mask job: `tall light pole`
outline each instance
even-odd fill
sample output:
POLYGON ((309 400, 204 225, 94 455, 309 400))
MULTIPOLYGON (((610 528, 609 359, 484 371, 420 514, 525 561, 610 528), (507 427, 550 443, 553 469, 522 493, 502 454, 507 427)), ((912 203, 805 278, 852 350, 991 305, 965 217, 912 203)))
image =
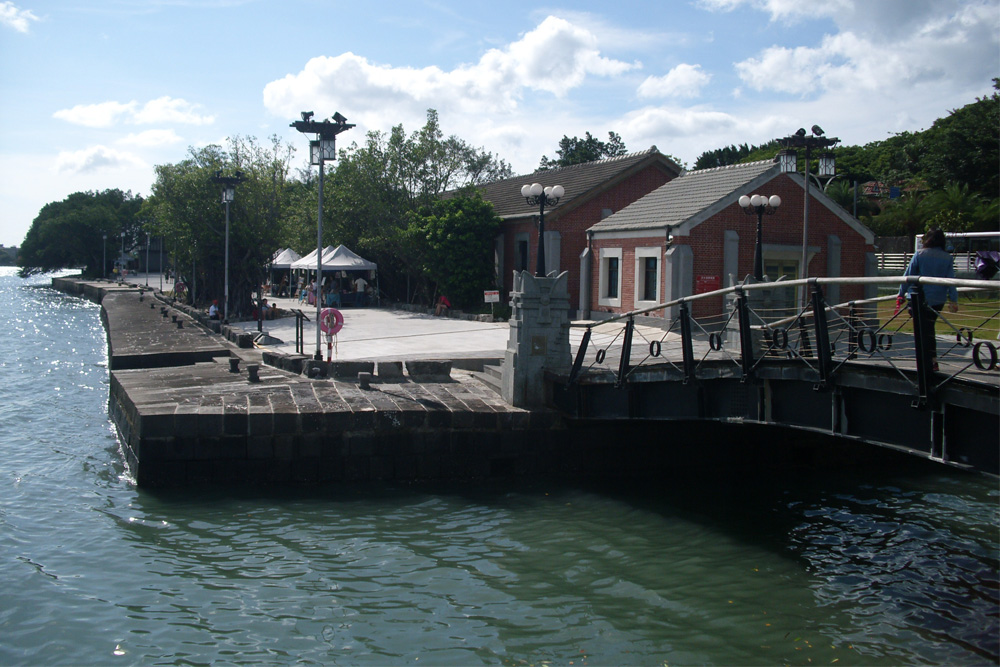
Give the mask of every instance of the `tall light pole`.
POLYGON ((535 277, 545 277, 546 273, 545 266, 544 237, 544 212, 546 206, 555 206, 565 193, 563 186, 559 185, 544 187, 537 183, 525 184, 520 191, 529 206, 539 206, 538 247, 536 255, 536 264, 535 277))
POLYGON ((145 276, 145 285, 148 289, 148 282, 149 260, 149 255, 150 235, 147 231, 146 255, 145 276))
POLYGON ((212 178, 213 182, 223 184, 222 201, 225 206, 225 245, 224 268, 224 321, 228 324, 229 288, 229 233, 230 205, 235 199, 235 187, 246 179, 240 171, 235 171, 235 176, 229 177, 223 177, 220 169, 212 178))
POLYGON ((124 282, 124 273, 125 269, 124 262, 124 246, 126 233, 123 230, 121 233, 121 253, 119 263, 119 282, 124 282))
POLYGON ((106 278, 106 250, 107 234, 103 234, 102 261, 102 279, 106 278))
POLYGON ((755 282, 761 282, 763 278, 762 245, 762 219, 765 214, 774 214, 782 202, 779 196, 773 195, 769 198, 763 195, 755 194, 751 196, 744 195, 739 198, 739 204, 747 215, 756 215, 757 219, 754 264, 753 273, 755 282))
MULTIPOLYGON (((794 149, 805 147, 803 233, 802 251, 799 278, 803 279, 808 278, 808 219, 810 192, 811 151, 815 148, 830 148, 841 141, 837 138, 824 137, 824 132, 817 124, 811 127, 812 134, 808 136, 805 129, 801 128, 794 134, 780 141, 785 148, 779 154, 780 171, 784 173, 792 173, 797 171, 796 163, 797 153, 794 149)), ((820 158, 819 177, 834 177, 835 164, 831 153, 826 153, 820 158)), ((802 291, 804 298, 808 298, 806 289, 802 291)))
POLYGON ((315 134, 317 138, 310 141, 310 165, 318 165, 318 175, 317 262, 316 291, 316 350, 314 358, 318 361, 322 360, 321 339, 321 315, 322 305, 320 295, 322 280, 322 261, 323 201, 324 161, 336 159, 336 135, 356 126, 346 123, 347 119, 338 112, 334 113, 332 120, 316 121, 312 120, 314 113, 303 111, 301 115, 301 120, 293 122, 289 125, 304 134, 315 134))

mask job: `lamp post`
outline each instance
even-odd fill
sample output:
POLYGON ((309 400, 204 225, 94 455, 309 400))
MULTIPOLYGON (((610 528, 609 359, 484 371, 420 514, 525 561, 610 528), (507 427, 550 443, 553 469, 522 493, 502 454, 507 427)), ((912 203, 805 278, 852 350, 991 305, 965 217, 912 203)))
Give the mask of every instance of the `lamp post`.
POLYGON ((103 234, 102 257, 102 279, 106 278, 106 248, 107 234, 103 234))
POLYGON ((124 273, 125 269, 124 262, 124 245, 126 233, 123 230, 121 233, 121 253, 119 261, 119 282, 122 283, 124 282, 124 273))
POLYGON ((145 272, 145 285, 148 289, 149 284, 148 282, 149 260, 149 255, 150 235, 147 231, 146 255, 145 272))
POLYGON ((332 120, 313 121, 314 112, 301 112, 301 120, 293 122, 289 125, 304 134, 316 134, 316 139, 310 141, 310 165, 318 165, 318 175, 317 255, 316 298, 316 350, 314 358, 318 361, 322 360, 321 339, 321 312, 322 306, 320 296, 322 275, 323 191, 324 162, 328 160, 334 160, 336 156, 336 135, 356 126, 346 123, 347 119, 338 112, 334 113, 332 120))
POLYGON ((563 186, 559 185, 544 187, 537 182, 529 185, 525 184, 520 191, 529 206, 539 206, 538 243, 535 277, 545 277, 546 273, 545 266, 544 237, 544 212, 546 206, 555 206, 565 193, 563 186))
POLYGON ((229 234, 230 204, 234 201, 236 185, 246 180, 241 171, 235 171, 235 176, 229 177, 223 177, 220 169, 212 178, 213 182, 223 184, 222 201, 225 205, 225 245, 224 268, 224 321, 228 323, 229 289, 229 234))
MULTIPOLYGON (((815 148, 830 148, 841 141, 837 138, 824 137, 824 131, 817 125, 813 125, 811 129, 812 134, 808 136, 805 129, 801 128, 794 134, 780 141, 785 148, 778 154, 781 173, 790 173, 797 172, 796 160, 797 156, 796 148, 805 148, 803 232, 802 250, 800 270, 800 279, 808 278, 808 223, 811 158, 811 151, 815 148)), ((820 156, 820 167, 819 176, 832 179, 834 175, 835 165, 832 152, 827 152, 820 156)), ((802 290, 803 298, 807 298, 808 290, 802 290)))
POLYGON ((762 240, 762 219, 765 214, 774 214, 782 202, 779 196, 773 195, 769 198, 762 195, 755 194, 751 196, 743 195, 737 200, 747 215, 757 215, 755 251, 753 273, 755 281, 759 282, 763 281, 762 240))

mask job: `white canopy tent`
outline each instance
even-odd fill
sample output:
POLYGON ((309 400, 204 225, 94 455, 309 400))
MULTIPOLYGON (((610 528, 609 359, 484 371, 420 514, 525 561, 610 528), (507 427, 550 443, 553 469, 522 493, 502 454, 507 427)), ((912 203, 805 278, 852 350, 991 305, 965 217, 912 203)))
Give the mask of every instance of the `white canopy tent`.
POLYGON ((275 253, 271 265, 272 269, 277 270, 286 270, 292 268, 292 263, 302 258, 300 255, 290 248, 286 248, 275 253))
POLYGON ((373 271, 377 270, 377 264, 361 257, 342 244, 328 253, 324 251, 322 266, 324 272, 329 271, 373 271))
MULTIPOLYGON (((317 250, 314 250, 305 256, 291 263, 290 268, 294 270, 315 270, 317 265, 317 250)), ((323 249, 323 256, 325 257, 328 253, 332 253, 335 248, 331 245, 323 249)))

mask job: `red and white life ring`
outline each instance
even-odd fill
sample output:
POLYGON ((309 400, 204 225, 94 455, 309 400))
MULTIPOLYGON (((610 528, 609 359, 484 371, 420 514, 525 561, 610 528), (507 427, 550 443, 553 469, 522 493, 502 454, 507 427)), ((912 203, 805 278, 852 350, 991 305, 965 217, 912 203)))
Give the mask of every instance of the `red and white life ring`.
POLYGON ((331 336, 337 334, 342 328, 344 324, 344 319, 342 314, 339 310, 332 308, 326 308, 321 311, 321 315, 320 326, 322 331, 326 334, 331 336))

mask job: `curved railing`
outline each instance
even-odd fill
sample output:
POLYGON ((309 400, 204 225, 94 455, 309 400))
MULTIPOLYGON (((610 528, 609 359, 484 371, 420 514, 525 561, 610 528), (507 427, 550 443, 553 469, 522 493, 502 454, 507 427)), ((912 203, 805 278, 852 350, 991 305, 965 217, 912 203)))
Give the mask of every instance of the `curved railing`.
POLYGON ((764 365, 779 360, 805 366, 823 386, 847 363, 872 363, 892 368, 911 385, 920 402, 957 377, 996 384, 998 374, 998 334, 1000 330, 1000 281, 948 279, 917 276, 871 278, 819 278, 738 285, 707 293, 689 296, 597 321, 571 325, 583 330, 569 379, 573 383, 590 371, 614 372, 617 385, 623 386, 642 368, 664 364, 683 374, 685 382, 699 378, 710 364, 716 374, 719 360, 732 365, 745 380, 753 377, 764 365), (960 312, 939 312, 933 342, 927 333, 926 320, 932 312, 922 296, 924 285, 949 285, 960 289, 960 312), (891 295, 829 305, 823 291, 831 285, 880 287, 892 291, 891 295), (727 304, 722 312, 706 317, 693 317, 692 303, 721 296, 727 304), (910 306, 894 312, 896 291, 903 282, 915 286, 910 306), (674 314, 651 327, 641 317, 657 310, 674 314), (936 366, 930 360, 931 343, 937 347, 936 366))

